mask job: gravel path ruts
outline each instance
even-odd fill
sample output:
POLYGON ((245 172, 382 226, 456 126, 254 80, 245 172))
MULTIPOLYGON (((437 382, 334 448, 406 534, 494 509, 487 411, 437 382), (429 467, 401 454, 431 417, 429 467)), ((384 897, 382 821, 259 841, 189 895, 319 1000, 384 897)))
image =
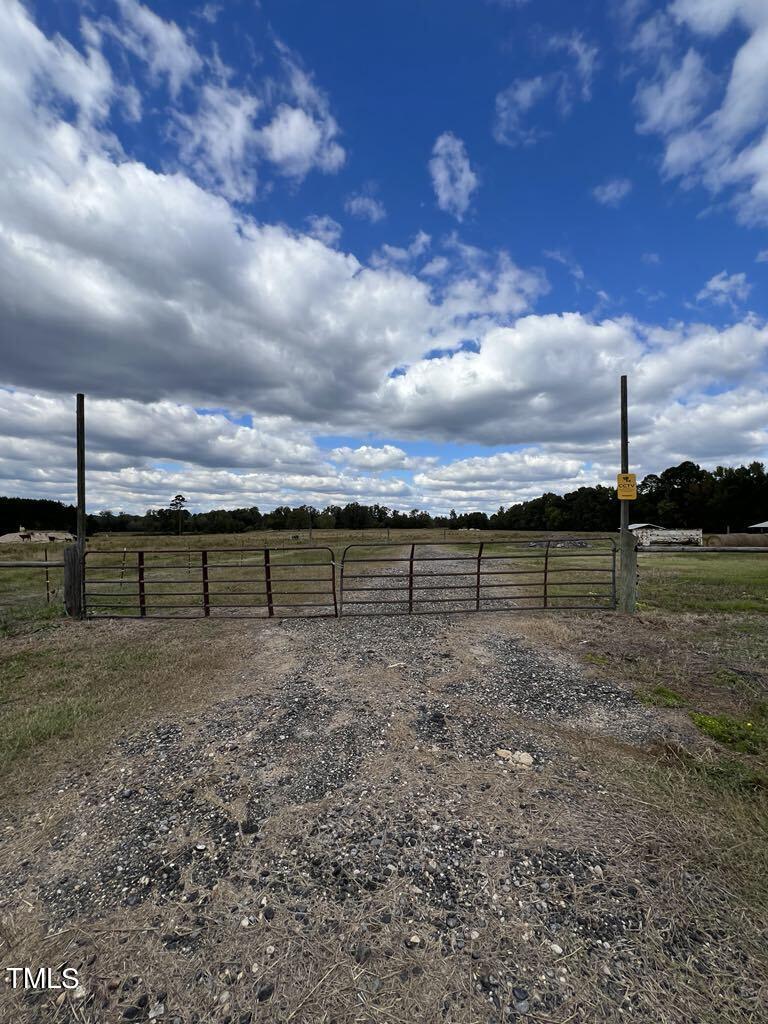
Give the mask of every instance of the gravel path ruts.
POLYGON ((691 736, 669 716, 644 707, 620 687, 599 683, 515 637, 514 617, 479 615, 458 619, 441 616, 243 624, 253 644, 227 694, 196 717, 168 715, 116 740, 105 764, 60 778, 4 828, 0 850, 2 913, 19 949, 78 967, 82 986, 74 993, 3 994, 14 1022, 156 1020, 184 1024, 407 1022, 669 1022, 758 1020, 761 983, 747 943, 698 916, 702 874, 664 859, 649 808, 631 802, 597 763, 597 752, 691 736), (530 766, 514 761, 516 752, 530 755, 530 766))

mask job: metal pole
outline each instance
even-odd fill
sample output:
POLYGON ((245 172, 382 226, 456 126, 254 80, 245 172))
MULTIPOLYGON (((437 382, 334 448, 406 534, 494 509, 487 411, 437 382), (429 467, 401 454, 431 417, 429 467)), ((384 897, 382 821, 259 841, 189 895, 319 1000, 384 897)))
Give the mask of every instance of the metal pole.
POLYGON ((141 617, 146 617, 146 611, 145 573, 144 552, 142 549, 137 552, 137 571, 138 589, 139 613, 141 617))
MULTIPOLYGON (((629 529, 630 502, 623 499, 620 503, 620 569, 619 592, 619 610, 632 615, 636 610, 637 570, 637 555, 635 539, 629 529)), ((629 473, 628 405, 627 388, 627 376, 622 374, 620 391, 621 401, 621 473, 629 473)))
POLYGON ((264 567, 266 594, 268 611, 268 616, 273 617, 274 613, 271 572, 270 553, 269 548, 264 548, 264 567))
POLYGON ((208 554, 207 550, 202 550, 201 555, 202 585, 203 597, 203 609, 205 617, 210 617, 210 612, 209 579, 208 572, 208 554))
POLYGON ((411 543, 409 564, 408 593, 409 613, 413 613, 413 600, 414 578, 414 559, 415 543, 411 543))
POLYGON ((86 540, 85 509, 85 433, 84 396, 81 392, 76 395, 76 434, 77 456, 77 544, 80 555, 84 553, 86 540))

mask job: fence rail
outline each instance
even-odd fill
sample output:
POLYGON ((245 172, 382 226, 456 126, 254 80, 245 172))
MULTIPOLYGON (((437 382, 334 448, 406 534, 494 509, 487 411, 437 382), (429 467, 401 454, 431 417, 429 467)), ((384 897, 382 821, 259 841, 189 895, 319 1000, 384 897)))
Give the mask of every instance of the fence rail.
POLYGON ((429 542, 349 544, 337 562, 331 547, 305 546, 288 549, 257 548, 184 550, 170 549, 86 553, 84 560, 84 609, 87 617, 174 618, 324 616, 536 609, 541 608, 610 609, 616 606, 616 545, 611 538, 601 541, 566 540, 533 542, 429 542))
POLYGON ((0 607, 12 608, 24 603, 42 599, 44 593, 46 605, 50 603, 60 589, 57 579, 52 579, 51 570, 63 569, 65 564, 63 560, 52 560, 48 558, 48 551, 45 547, 42 559, 8 560, 0 560, 0 579, 2 575, 2 570, 40 570, 43 574, 44 592, 41 585, 40 590, 30 593, 20 592, 14 588, 8 592, 6 587, 2 587, 0 603, 0 607))
POLYGON ((403 550, 403 545, 371 544, 348 544, 341 557, 339 580, 339 603, 341 615, 426 614, 437 612, 466 612, 556 609, 608 610, 616 607, 616 545, 612 538, 594 542, 566 538, 555 541, 529 541, 410 543, 402 554, 391 554, 392 548, 403 550))
POLYGON ((169 618, 256 618, 290 614, 301 608, 317 617, 337 615, 336 592, 336 565, 331 547, 303 546, 274 551, 268 548, 178 549, 154 549, 117 553, 90 551, 84 557, 84 609, 86 617, 169 618))

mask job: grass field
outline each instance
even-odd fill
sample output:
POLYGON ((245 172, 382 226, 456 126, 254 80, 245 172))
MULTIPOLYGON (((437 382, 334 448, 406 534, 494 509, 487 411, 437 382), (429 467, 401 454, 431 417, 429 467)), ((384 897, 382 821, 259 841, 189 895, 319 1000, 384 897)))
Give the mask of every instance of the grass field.
POLYGON ((640 554, 638 558, 640 579, 639 598, 642 608, 674 611, 753 612, 768 612, 768 551, 760 552, 746 553, 731 554, 724 552, 697 555, 686 553, 640 554))

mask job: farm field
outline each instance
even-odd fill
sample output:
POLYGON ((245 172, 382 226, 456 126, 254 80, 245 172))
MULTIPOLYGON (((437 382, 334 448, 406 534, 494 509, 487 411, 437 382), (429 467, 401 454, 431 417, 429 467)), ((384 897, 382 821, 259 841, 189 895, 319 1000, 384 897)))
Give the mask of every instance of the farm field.
MULTIPOLYGON (((238 621, 232 619, 67 621, 52 604, 24 602, 6 619, 0 653, 0 764, 4 829, 0 834, 0 939, 7 962, 70 962, 79 968, 79 995, 0 993, 0 1018, 23 1022, 143 1020, 284 1022, 447 1021, 453 1024, 649 1020, 673 1023, 759 1020, 766 990, 763 937, 768 920, 768 624, 762 555, 666 555, 640 557, 640 612, 631 619, 606 611, 238 621)), ((204 538, 235 563, 244 538, 204 538)), ((112 538, 96 538, 91 549, 106 560, 121 555, 112 538)), ((154 538, 184 564, 187 538, 154 538)), ((275 557, 291 570, 300 554, 289 541, 275 557)), ((31 584, 23 570, 5 570, 21 593, 31 584)), ((506 551, 537 537, 501 537, 506 551)), ((331 538, 336 558, 349 537, 331 538)), ((442 538, 419 536, 435 552, 442 538)), ((524 548, 538 566, 542 549, 524 548)), ((462 538, 459 555, 477 550, 462 538)), ((362 554, 376 558, 368 536, 362 554)))
MULTIPOLYGON (((179 605, 172 614, 201 611, 200 550, 206 549, 210 566, 224 565, 232 571, 212 568, 209 587, 222 607, 230 594, 241 604, 246 596, 256 610, 266 608, 262 554, 256 549, 271 547, 276 591, 281 585, 287 605, 302 603, 301 593, 317 578, 317 593, 310 595, 307 604, 317 604, 320 611, 332 612, 329 562, 333 558, 339 563, 346 548, 355 546, 347 557, 373 559, 379 554, 406 558, 412 545, 440 545, 448 537, 448 552, 470 559, 483 543, 487 554, 529 556, 519 567, 541 570, 544 558, 526 549, 527 544, 548 539, 554 544, 568 534, 531 532, 415 530, 313 531, 312 545, 329 549, 323 553, 300 552, 311 541, 307 532, 293 535, 280 531, 217 535, 173 536, 98 535, 88 542, 92 581, 109 581, 92 587, 92 592, 102 591, 98 604, 115 603, 102 611, 112 614, 133 614, 137 612, 136 551, 145 550, 148 588, 157 600, 179 605), (320 564, 301 571, 295 566, 312 559, 320 564), (164 597, 175 590, 183 593, 173 601, 164 597), (386 543, 403 545, 398 549, 375 546, 386 543)), ((640 610, 681 611, 768 611, 768 552, 749 553, 639 553, 639 598, 640 610)), ((61 568, 0 570, 0 630, 10 629, 15 621, 60 615, 63 575, 61 568)), ((10 546, 2 552, 2 560, 55 560, 63 558, 63 544, 10 546)), ((605 534, 582 533, 577 538, 595 543, 605 534)), ((379 568, 395 571, 398 565, 367 565, 369 572, 379 568)), ((565 574, 560 581, 568 586, 582 577, 565 574)), ((557 564, 566 568, 583 564, 566 558, 557 564)), ((609 551, 608 541, 600 549, 609 551)))

